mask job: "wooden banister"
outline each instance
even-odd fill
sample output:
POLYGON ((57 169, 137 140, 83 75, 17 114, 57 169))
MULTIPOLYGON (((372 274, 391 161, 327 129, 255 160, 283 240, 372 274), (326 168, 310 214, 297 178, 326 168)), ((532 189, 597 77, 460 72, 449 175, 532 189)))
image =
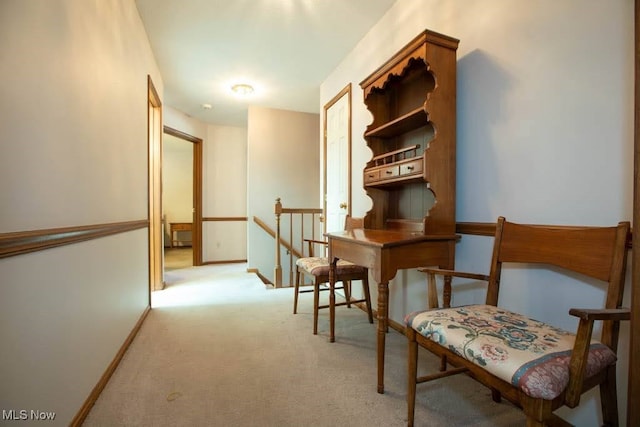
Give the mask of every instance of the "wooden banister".
MULTIPOLYGON (((274 238, 276 237, 276 231, 271 228, 267 223, 254 215, 253 220, 254 222, 269 235, 274 238)), ((298 249, 291 247, 289 243, 280 237, 280 245, 284 247, 288 251, 292 252, 295 257, 300 257, 304 256, 298 249)))
POLYGON ((289 267, 289 278, 287 286, 292 286, 295 270, 295 265, 294 258, 301 258, 304 253, 304 247, 305 239, 315 240, 320 228, 320 224, 323 220, 322 216, 323 210, 320 208, 285 208, 282 206, 281 199, 277 197, 274 208, 276 228, 274 236, 275 238, 275 249, 274 284, 276 288, 283 287, 281 250, 283 245, 287 250, 289 267), (288 230, 283 238, 283 229, 288 230))

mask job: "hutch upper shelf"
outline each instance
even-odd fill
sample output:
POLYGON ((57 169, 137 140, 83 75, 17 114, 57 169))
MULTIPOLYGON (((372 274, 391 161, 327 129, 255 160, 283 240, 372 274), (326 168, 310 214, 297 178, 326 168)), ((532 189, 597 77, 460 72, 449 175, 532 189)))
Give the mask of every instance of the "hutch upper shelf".
POLYGON ((366 106, 373 116, 373 120, 363 135, 374 155, 364 169, 364 188, 373 201, 373 208, 365 216, 365 225, 370 228, 381 229, 394 227, 398 224, 432 234, 453 234, 455 229, 456 85, 456 52, 459 40, 426 29, 369 76, 361 82, 366 106))

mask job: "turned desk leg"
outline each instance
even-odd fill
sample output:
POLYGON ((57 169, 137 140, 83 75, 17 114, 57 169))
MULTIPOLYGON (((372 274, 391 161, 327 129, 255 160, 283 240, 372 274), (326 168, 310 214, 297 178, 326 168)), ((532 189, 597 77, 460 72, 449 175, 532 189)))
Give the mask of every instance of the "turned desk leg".
POLYGON ((334 258, 331 263, 329 271, 329 284, 330 288, 329 303, 330 325, 330 342, 335 342, 335 278, 335 270, 337 261, 338 260, 334 258))
POLYGON ((383 394, 384 392, 384 374, 385 352, 385 347, 386 333, 388 325, 388 297, 389 295, 388 282, 380 282, 378 285, 378 299, 377 316, 378 320, 377 331, 377 364, 378 382, 377 389, 378 393, 383 394))

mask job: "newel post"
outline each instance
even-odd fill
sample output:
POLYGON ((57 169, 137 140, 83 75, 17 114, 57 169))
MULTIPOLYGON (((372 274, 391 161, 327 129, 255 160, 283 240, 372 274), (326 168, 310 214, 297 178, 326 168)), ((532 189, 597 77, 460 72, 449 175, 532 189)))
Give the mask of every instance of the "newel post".
POLYGON ((281 199, 277 197, 274 209, 276 222, 275 243, 275 257, 274 280, 274 284, 276 288, 282 287, 282 272, 281 261, 280 238, 280 220, 282 209, 281 199))

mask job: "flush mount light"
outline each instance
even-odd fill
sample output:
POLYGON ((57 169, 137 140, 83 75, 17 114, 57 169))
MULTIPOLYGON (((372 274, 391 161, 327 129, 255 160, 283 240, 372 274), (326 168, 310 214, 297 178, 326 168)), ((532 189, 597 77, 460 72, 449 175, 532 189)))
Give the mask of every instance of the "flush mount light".
POLYGON ((248 95, 254 92, 254 89, 251 85, 247 84, 236 84, 231 87, 231 88, 233 92, 239 95, 244 96, 248 95))
POLYGON ((212 105, 207 103, 205 103, 201 105, 202 108, 206 110, 208 110, 212 109, 212 105))

